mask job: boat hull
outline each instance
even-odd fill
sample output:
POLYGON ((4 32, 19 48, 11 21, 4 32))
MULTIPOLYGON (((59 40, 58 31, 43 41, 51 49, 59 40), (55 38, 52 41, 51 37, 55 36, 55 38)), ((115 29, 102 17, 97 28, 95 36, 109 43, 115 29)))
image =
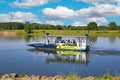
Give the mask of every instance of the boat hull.
POLYGON ((34 47, 38 49, 42 49, 55 50, 79 50, 77 51, 81 50, 84 51, 89 50, 89 46, 82 48, 84 47, 78 46, 63 46, 51 44, 44 44, 38 43, 40 44, 28 44, 28 46, 34 47))

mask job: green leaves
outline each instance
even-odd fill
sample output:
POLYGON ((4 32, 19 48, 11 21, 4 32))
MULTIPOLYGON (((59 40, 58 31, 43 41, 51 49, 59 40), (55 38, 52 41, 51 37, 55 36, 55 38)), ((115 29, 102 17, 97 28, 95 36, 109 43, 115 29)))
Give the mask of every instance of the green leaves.
POLYGON ((110 22, 108 25, 110 30, 116 30, 117 28, 117 24, 114 22, 110 22))
POLYGON ((29 22, 26 22, 25 24, 25 28, 24 29, 27 34, 28 32, 28 34, 33 32, 32 29, 33 29, 29 22))
POLYGON ((89 31, 90 30, 97 30, 97 23, 95 22, 92 22, 88 23, 87 27, 89 31))

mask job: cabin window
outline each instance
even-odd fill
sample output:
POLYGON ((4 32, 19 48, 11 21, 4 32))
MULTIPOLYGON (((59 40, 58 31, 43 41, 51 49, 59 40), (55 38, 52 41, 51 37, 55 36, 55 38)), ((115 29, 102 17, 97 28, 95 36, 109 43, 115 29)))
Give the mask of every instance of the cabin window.
POLYGON ((58 42, 62 41, 62 37, 57 37, 56 41, 57 39, 57 43, 58 42))

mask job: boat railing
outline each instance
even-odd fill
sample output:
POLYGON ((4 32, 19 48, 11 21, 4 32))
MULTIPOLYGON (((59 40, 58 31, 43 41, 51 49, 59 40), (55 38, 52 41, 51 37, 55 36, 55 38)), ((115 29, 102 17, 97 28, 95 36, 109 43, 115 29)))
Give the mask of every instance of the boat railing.
POLYGON ((77 42, 75 41, 71 42, 73 41, 67 41, 61 40, 63 41, 58 41, 60 42, 56 43, 56 45, 63 46, 77 46, 77 42))

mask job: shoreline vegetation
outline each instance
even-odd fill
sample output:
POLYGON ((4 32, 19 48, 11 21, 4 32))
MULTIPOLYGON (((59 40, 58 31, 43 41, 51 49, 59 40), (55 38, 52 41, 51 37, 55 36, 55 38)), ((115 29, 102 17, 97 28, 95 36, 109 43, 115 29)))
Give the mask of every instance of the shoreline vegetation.
POLYGON ((23 30, 6 30, 4 31, 0 31, 0 37, 1 35, 4 36, 18 36, 33 35, 40 36, 44 36, 46 32, 49 33, 51 34, 49 35, 67 35, 70 36, 68 35, 73 36, 81 36, 87 34, 89 34, 91 36, 120 36, 120 31, 118 30, 33 30, 33 32, 29 34, 28 34, 23 30))
POLYGON ((120 76, 114 76, 114 77, 107 73, 108 74, 105 74, 101 77, 90 76, 82 78, 76 74, 71 74, 67 76, 66 75, 62 75, 50 76, 40 76, 36 75, 38 76, 34 75, 31 75, 31 76, 24 74, 18 74, 20 75, 13 73, 9 74, 5 74, 1 76, 0 75, 0 80, 120 80, 120 76))

